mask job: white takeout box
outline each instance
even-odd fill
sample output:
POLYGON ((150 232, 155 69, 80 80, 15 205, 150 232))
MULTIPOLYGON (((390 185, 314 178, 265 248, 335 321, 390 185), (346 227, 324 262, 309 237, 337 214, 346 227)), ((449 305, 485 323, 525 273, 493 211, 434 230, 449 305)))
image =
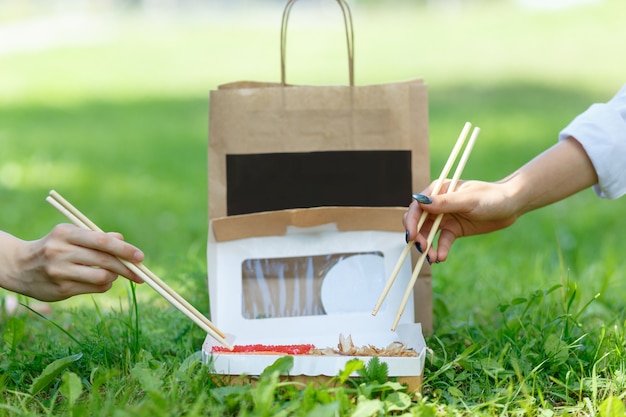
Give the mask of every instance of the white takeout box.
MULTIPOLYGON (((389 377, 398 377, 409 384, 409 388, 418 389, 421 383, 426 348, 420 323, 414 323, 413 296, 409 300, 395 332, 390 330, 411 275, 411 261, 407 259, 376 316, 372 316, 372 310, 405 245, 400 221, 404 208, 332 207, 318 207, 267 212, 217 218, 210 221, 208 248, 208 277, 212 322, 227 335, 230 343, 238 345, 260 344, 269 345, 312 344, 318 348, 337 347, 339 335, 350 336, 357 347, 368 345, 382 348, 397 340, 418 352, 418 357, 379 357, 389 366, 389 377)), ((279 356, 246 354, 211 354, 212 346, 218 343, 208 335, 202 348, 204 357, 219 375, 260 375, 279 356)), ((353 356, 322 356, 296 355, 290 375, 319 376, 336 376, 353 356)), ((370 357, 359 357, 366 363, 370 357)))

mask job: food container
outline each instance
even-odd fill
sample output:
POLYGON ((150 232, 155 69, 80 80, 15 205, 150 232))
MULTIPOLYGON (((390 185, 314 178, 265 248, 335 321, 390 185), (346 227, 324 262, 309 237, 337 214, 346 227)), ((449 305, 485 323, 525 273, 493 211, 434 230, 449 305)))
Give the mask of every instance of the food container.
MULTIPOLYGON (((209 288, 212 322, 227 334, 229 342, 236 345, 276 345, 313 344, 317 348, 337 347, 340 335, 350 336, 356 347, 371 345, 381 349, 394 342, 401 342, 418 354, 413 357, 378 357, 389 366, 389 377, 396 377, 414 391, 419 389, 423 372, 426 348, 420 323, 416 323, 414 301, 419 297, 411 297, 395 331, 390 330, 411 274, 411 262, 407 259, 376 316, 371 315, 373 308, 404 247, 404 233, 398 220, 404 212, 404 208, 332 207, 283 210, 217 218, 210 221, 208 246, 209 288)), ((260 374, 280 356, 275 355, 253 354, 211 353, 215 340, 208 336, 202 350, 205 361, 210 362, 217 374, 244 378, 260 374)), ((325 378, 336 376, 354 356, 346 355, 319 356, 294 355, 294 364, 289 376, 300 378, 325 378)), ((360 356, 366 362, 372 357, 360 356)))

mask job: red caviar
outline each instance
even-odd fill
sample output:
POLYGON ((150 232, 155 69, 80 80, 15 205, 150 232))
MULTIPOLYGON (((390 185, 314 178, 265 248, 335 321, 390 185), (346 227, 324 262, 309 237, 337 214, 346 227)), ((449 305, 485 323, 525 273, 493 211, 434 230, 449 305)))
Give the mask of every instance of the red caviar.
POLYGON ((225 347, 221 346, 212 346, 212 353, 239 353, 262 354, 275 354, 298 355, 307 355, 315 346, 311 344, 277 345, 250 344, 252 345, 234 345, 232 351, 225 347))

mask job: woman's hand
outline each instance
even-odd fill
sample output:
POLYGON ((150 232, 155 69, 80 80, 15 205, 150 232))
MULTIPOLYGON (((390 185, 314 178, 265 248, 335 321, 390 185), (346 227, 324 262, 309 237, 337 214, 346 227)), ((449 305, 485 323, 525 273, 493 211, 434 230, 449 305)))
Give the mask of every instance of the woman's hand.
POLYGON ((113 282, 120 275, 138 283, 143 282, 121 262, 117 257, 133 263, 140 263, 145 256, 139 249, 123 241, 122 235, 115 233, 103 233, 84 230, 72 225, 62 224, 53 228, 51 232, 41 239, 33 241, 23 241, 0 231, 0 260, 5 266, 0 265, 0 285, 5 288, 43 301, 59 301, 79 294, 104 292, 111 288, 113 282))
MULTIPOLYGON (((510 226, 517 218, 515 205, 510 203, 511 199, 506 193, 506 187, 500 183, 490 183, 478 181, 460 181, 454 193, 445 194, 450 183, 448 180, 443 186, 439 195, 429 196, 432 203, 428 204, 413 201, 404 216, 403 222, 408 234, 409 240, 416 241, 421 248, 426 248, 427 237, 438 214, 443 213, 443 218, 439 228, 440 232, 436 248, 430 248, 428 254, 431 262, 441 262, 447 259, 450 249, 455 240, 460 237, 487 233, 510 226), (424 211, 430 213, 418 236, 417 231, 418 221, 424 211)), ((434 187, 433 182, 427 189, 423 191, 423 195, 428 195, 434 187)))

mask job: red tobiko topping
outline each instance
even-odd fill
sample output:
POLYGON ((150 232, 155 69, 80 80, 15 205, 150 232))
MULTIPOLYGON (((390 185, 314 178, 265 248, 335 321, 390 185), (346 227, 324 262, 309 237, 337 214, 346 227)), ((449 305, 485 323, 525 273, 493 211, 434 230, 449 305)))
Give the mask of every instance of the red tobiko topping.
POLYGON ((212 353, 249 353, 253 354, 258 353, 275 353, 291 355, 307 355, 314 346, 315 345, 310 344, 280 345, 273 345, 253 344, 251 345, 234 345, 232 351, 225 347, 221 346, 212 346, 212 353))

